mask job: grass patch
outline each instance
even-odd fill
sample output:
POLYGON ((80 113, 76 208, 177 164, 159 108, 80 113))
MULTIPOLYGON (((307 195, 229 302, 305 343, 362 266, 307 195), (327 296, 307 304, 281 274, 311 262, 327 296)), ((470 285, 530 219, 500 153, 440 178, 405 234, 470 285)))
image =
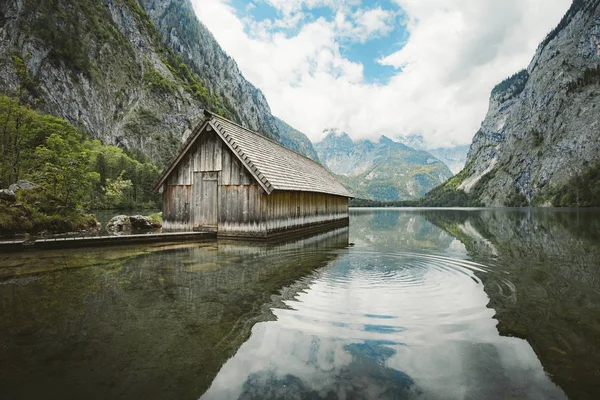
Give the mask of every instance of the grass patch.
POLYGON ((150 215, 150 220, 151 218, 152 222, 158 225, 162 226, 163 222, 162 216, 162 212, 158 212, 160 213, 155 213, 150 215))

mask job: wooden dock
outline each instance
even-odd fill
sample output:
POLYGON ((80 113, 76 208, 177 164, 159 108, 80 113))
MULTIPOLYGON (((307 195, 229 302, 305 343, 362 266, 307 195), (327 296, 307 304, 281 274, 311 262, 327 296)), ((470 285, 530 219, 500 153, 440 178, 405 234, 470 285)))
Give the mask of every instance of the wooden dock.
POLYGON ((0 241, 0 252, 36 250, 91 247, 96 246, 110 246, 127 245, 143 243, 171 242, 192 241, 200 241, 214 239, 216 238, 216 232, 176 232, 172 233, 146 234, 139 234, 115 236, 79 237, 57 238, 52 238, 32 240, 0 241))

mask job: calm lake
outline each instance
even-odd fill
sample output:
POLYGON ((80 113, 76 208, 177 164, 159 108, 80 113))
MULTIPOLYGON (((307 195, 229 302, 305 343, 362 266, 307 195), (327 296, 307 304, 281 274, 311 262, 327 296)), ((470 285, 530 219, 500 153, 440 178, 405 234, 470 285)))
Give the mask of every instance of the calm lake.
POLYGON ((598 399, 600 394, 600 210, 491 210, 353 209, 349 227, 299 240, 269 244, 228 241, 8 254, 0 254, 0 399, 46 398, 77 399, 371 399, 598 399))

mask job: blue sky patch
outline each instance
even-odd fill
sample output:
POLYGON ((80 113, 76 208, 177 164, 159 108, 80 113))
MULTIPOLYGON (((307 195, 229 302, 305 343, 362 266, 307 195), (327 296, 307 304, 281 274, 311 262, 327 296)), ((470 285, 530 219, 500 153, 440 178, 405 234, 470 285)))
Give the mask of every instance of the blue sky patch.
MULTIPOLYGON (((402 10, 390 0, 382 0, 366 4, 351 6, 344 6, 347 19, 357 26, 361 21, 352 19, 351 15, 360 11, 366 11, 380 8, 385 11, 396 13, 391 21, 393 29, 389 29, 384 33, 374 33, 364 41, 358 37, 348 36, 341 33, 336 39, 342 56, 350 61, 362 64, 364 69, 364 80, 368 83, 385 85, 391 77, 401 72, 393 67, 379 64, 378 60, 401 49, 407 41, 409 35, 403 22, 402 10)), ((283 13, 274 8, 264 0, 230 0, 230 5, 234 7, 239 18, 246 22, 246 33, 251 37, 257 33, 252 31, 254 23, 273 23, 284 18, 283 13)), ((289 37, 295 36, 305 24, 313 22, 321 18, 331 23, 335 20, 337 10, 323 5, 308 9, 305 5, 300 12, 304 15, 301 20, 294 28, 273 27, 268 33, 282 33, 289 37)))

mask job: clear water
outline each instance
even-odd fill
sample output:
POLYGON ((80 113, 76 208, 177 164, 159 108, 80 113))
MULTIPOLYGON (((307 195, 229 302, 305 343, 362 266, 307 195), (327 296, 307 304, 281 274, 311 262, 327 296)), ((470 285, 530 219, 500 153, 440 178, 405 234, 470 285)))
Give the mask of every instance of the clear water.
POLYGON ((600 212, 595 211, 559 210, 383 210, 353 209, 350 227, 296 241, 266 244, 222 241, 198 244, 167 244, 151 246, 0 255, 0 398, 45 398, 310 399, 530 399, 597 398, 600 391, 600 212))

